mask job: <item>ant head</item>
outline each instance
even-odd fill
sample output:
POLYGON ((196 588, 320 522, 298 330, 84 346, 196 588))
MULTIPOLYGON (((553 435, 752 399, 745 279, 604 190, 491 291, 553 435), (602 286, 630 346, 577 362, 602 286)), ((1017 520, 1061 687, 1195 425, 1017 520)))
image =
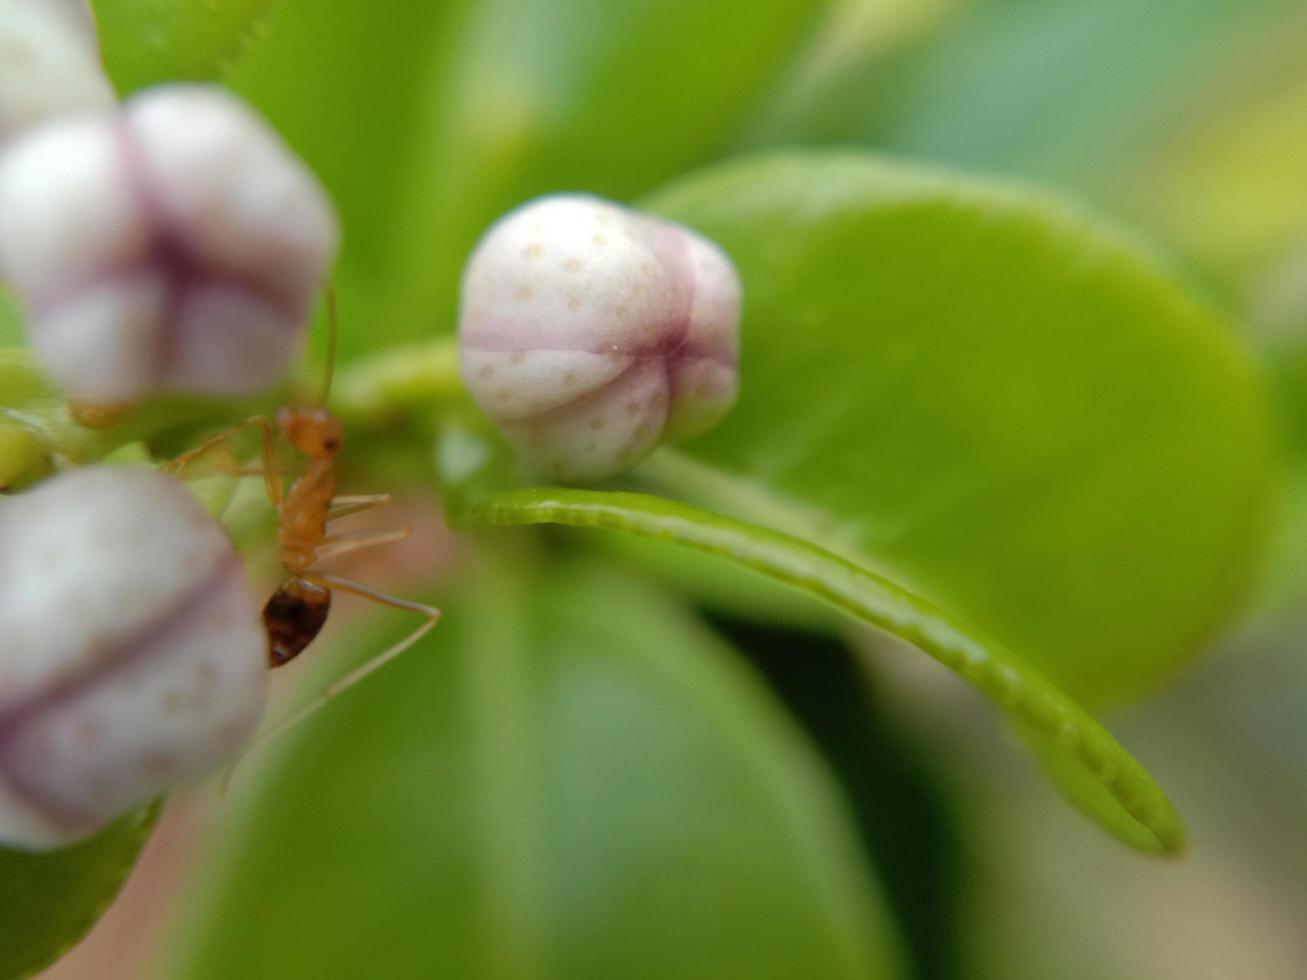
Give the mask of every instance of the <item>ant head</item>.
POLYGON ((290 442, 301 452, 313 458, 333 458, 343 446, 343 430, 338 420, 325 409, 293 408, 282 408, 277 415, 277 424, 290 442))

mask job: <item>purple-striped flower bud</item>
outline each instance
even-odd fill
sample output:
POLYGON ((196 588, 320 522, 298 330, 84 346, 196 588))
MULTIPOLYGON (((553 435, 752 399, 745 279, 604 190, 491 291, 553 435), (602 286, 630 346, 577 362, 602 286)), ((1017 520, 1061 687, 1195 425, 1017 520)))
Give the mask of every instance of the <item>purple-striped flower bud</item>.
POLYGON ((736 396, 740 284, 732 263, 718 247, 687 228, 643 215, 591 196, 561 195, 532 201, 504 217, 487 232, 470 259, 464 273, 460 319, 461 372, 471 394, 518 449, 556 479, 587 480, 612 475, 638 462, 662 440, 682 440, 709 430, 727 413, 736 396))
POLYGON ((63 844, 95 831, 124 811, 230 757, 255 728, 265 700, 266 639, 241 562, 226 534, 175 479, 149 470, 93 466, 48 480, 26 494, 0 498, 0 843, 37 849, 63 844))
POLYGON ((64 117, 33 129, 9 145, 0 158, 0 271, 14 286, 26 308, 29 338, 51 374, 76 398, 99 403, 130 401, 158 389, 218 395, 247 395, 272 385, 283 375, 299 341, 310 307, 337 245, 338 230, 332 207, 314 177, 263 122, 233 97, 212 86, 172 85, 147 91, 113 112, 64 117))

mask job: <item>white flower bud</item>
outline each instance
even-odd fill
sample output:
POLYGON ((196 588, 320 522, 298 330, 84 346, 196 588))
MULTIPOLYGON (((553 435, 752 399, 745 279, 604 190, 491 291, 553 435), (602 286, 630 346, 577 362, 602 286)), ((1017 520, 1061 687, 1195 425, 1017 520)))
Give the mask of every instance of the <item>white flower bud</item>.
POLYGON ((273 385, 284 373, 300 339, 312 300, 337 247, 338 230, 331 204, 314 178, 268 127, 232 96, 210 86, 174 85, 151 90, 131 100, 122 111, 71 117, 45 124, 12 143, 0 158, 0 271, 9 278, 26 307, 30 340, 52 375, 76 398, 99 403, 130 401, 158 389, 218 395, 247 395, 273 385))
POLYGON ((0 138, 53 115, 78 110, 109 108, 115 103, 115 94, 101 67, 93 18, 85 0, 0 0, 0 138))
POLYGON ((732 263, 718 247, 688 229, 589 196, 559 195, 531 202, 505 216, 488 231, 471 256, 464 274, 460 318, 461 372, 472 396, 518 448, 555 478, 586 480, 612 475, 634 464, 664 439, 683 440, 712 428, 729 409, 736 395, 740 285, 732 263))
POLYGON ((30 492, 0 500, 0 843, 31 848, 57 846, 91 833, 127 809, 229 757, 253 731, 264 705, 268 649, 255 600, 229 538, 174 478, 144 469, 88 467, 46 481, 30 492))

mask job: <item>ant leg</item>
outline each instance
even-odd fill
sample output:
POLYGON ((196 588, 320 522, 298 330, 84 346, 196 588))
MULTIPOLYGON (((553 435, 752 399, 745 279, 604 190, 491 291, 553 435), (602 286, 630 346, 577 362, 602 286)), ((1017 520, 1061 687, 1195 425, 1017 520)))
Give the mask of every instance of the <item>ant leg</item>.
POLYGON ((181 472, 190 463, 224 442, 229 442, 235 435, 251 426, 257 425, 260 429, 263 464, 262 472, 269 498, 275 506, 279 506, 285 496, 280 472, 276 464, 275 443, 270 423, 265 416, 253 416, 243 422, 211 437, 199 445, 162 465, 159 470, 180 476, 181 472))
POLYGON ((390 502, 392 496, 388 493, 367 495, 346 495, 334 497, 330 505, 327 516, 329 521, 363 511, 390 502))
POLYGON ((412 602, 388 595, 357 582, 330 574, 322 574, 321 578, 337 590, 344 591, 383 605, 416 613, 426 617, 425 621, 406 637, 329 685, 313 700, 302 706, 277 723, 254 744, 272 738, 310 716, 325 705, 410 648, 431 630, 439 621, 441 614, 440 610, 428 605, 412 602))
POLYGON ((231 427, 216 434, 189 450, 159 466, 161 471, 179 475, 190 463, 222 444, 229 441, 238 433, 255 423, 257 417, 253 417, 238 425, 231 427))
POLYGON ((345 554, 361 549, 385 544, 404 539, 411 534, 411 526, 397 529, 366 529, 342 532, 328 536, 315 551, 315 561, 345 554))
POLYGON ((427 621, 422 624, 408 636, 326 688, 321 697, 324 702, 343 692, 411 647, 437 624, 441 615, 440 610, 426 604, 416 603, 385 594, 361 583, 330 574, 323 574, 322 578, 334 588, 389 607, 410 611, 426 617, 427 621))

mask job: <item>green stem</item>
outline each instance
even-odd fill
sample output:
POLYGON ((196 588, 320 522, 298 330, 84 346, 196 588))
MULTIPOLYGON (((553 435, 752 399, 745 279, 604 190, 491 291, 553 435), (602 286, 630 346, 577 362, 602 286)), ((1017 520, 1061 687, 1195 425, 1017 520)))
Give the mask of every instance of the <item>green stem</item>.
POLYGON ((458 372, 458 346, 456 337, 442 336, 433 340, 387 349, 342 369, 335 382, 331 404, 336 413, 350 425, 375 425, 424 409, 435 409, 462 396, 464 390, 458 372))
MULTIPOLYGON (((97 461, 118 448, 182 426, 203 423, 230 424, 256 413, 267 413, 277 399, 233 400, 164 397, 152 399, 134 407, 121 421, 103 429, 89 429, 72 419, 65 394, 44 375, 32 351, 20 348, 0 349, 0 488, 22 485, 47 473, 51 466, 78 465, 97 461)), ((427 411, 432 414, 464 393, 458 374, 457 340, 451 336, 384 351, 341 370, 331 405, 346 422, 357 427, 379 426, 406 415, 427 411)))
POLYGON ((186 421, 213 414, 218 407, 213 401, 184 403, 169 399, 137 406, 118 423, 103 429, 88 428, 73 420, 65 394, 43 373, 34 354, 25 348, 0 349, 0 425, 9 433, 0 444, 0 470, 9 475, 4 485, 20 485, 44 474, 52 467, 93 462, 120 447, 186 421))

